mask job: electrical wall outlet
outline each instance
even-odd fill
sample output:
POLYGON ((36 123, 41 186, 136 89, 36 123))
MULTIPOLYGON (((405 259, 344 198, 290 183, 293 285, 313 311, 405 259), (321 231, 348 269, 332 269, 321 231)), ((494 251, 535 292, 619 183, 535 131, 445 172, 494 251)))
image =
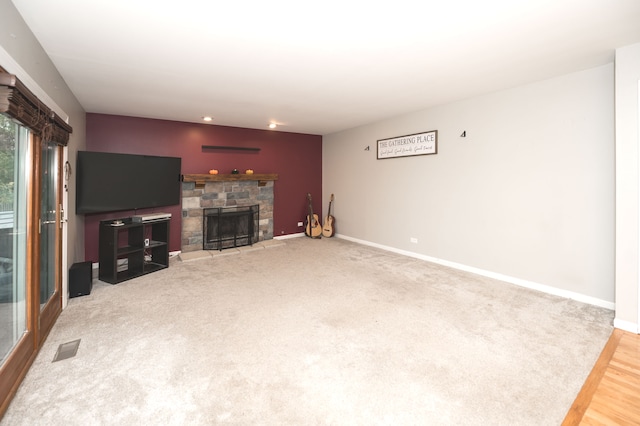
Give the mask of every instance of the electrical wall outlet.
POLYGON ((303 222, 298 222, 297 225, 298 227, 302 227, 303 226, 303 222))
POLYGON ((411 243, 416 243, 416 244, 418 243, 418 239, 414 237, 411 237, 410 240, 411 243))

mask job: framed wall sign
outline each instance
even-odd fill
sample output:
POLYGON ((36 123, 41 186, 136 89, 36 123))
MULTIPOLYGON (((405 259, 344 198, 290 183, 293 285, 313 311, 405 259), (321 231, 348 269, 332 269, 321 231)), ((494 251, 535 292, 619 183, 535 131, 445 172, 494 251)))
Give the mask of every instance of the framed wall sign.
POLYGON ((437 154, 437 130, 392 138, 377 140, 377 159, 382 159, 422 155, 437 154))

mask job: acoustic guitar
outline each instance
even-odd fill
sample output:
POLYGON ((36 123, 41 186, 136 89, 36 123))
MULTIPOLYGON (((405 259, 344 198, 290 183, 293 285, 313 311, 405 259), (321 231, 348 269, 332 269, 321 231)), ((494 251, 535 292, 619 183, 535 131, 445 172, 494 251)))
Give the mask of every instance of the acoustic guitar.
POLYGON ((331 196, 327 215, 324 221, 324 224, 322 230, 322 235, 325 237, 330 237, 334 236, 335 232, 334 224, 335 218, 331 214, 331 206, 334 198, 334 194, 331 194, 331 196))
POLYGON ((313 213, 311 193, 308 193, 307 196, 309 203, 309 214, 307 218, 307 223, 305 233, 308 237, 315 238, 321 238, 322 232, 322 228, 318 220, 318 215, 313 213))

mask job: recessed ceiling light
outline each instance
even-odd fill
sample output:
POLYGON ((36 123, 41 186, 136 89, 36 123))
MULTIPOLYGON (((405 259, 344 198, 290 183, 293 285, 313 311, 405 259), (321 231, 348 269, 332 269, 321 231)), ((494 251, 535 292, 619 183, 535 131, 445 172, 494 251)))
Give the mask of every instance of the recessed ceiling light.
POLYGON ((269 126, 270 129, 275 129, 277 126, 277 124, 275 123, 270 123, 269 126))
POLYGON ((210 116, 205 116, 201 118, 203 119, 203 121, 209 122, 213 120, 214 119, 210 116))

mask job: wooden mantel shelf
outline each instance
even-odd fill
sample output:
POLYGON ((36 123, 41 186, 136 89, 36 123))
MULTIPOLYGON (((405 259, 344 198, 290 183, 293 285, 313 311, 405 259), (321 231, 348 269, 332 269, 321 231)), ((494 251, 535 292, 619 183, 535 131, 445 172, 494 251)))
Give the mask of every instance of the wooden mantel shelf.
POLYGON ((207 182, 212 182, 243 181, 274 181, 278 179, 278 174, 250 174, 240 173, 238 174, 184 174, 182 178, 183 182, 194 182, 197 184, 203 184, 207 182))

